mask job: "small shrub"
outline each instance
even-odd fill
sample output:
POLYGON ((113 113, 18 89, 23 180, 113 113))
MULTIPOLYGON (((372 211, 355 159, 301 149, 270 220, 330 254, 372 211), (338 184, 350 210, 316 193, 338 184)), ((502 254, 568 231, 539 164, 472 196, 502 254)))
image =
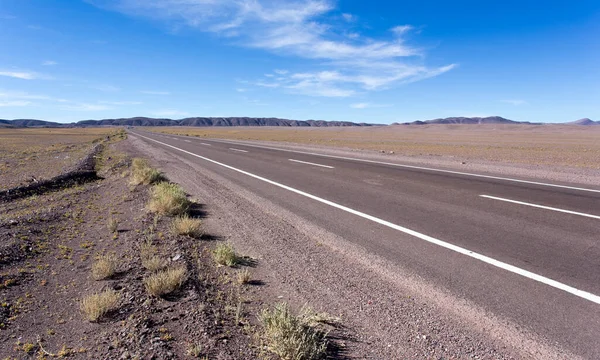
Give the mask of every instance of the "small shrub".
POLYGON ((192 344, 188 347, 187 352, 188 356, 195 357, 197 358, 201 356, 202 352, 202 346, 199 344, 192 344))
POLYGON ((143 184, 144 185, 148 185, 156 183, 165 179, 160 172, 150 166, 147 160, 139 158, 134 158, 132 161, 132 169, 131 173, 130 184, 135 186, 143 184))
POLYGON ((116 257, 113 255, 99 255, 96 259, 92 266, 92 275, 95 280, 101 280, 109 278, 116 273, 118 263, 116 257))
POLYGON ((107 222, 107 226, 110 232, 112 233, 116 233, 118 229, 118 220, 111 216, 108 220, 107 222))
POLYGON ((81 304, 81 309, 88 320, 94 322, 110 311, 116 309, 120 300, 120 295, 115 291, 111 289, 102 292, 89 295, 82 299, 81 304))
POLYGON ((201 224, 202 226, 201 219, 192 218, 185 214, 184 216, 178 217, 174 219, 171 227, 173 232, 176 234, 189 236, 195 238, 200 238, 203 234, 201 224))
POLYGON ((241 285, 246 284, 250 281, 251 277, 250 272, 246 269, 237 272, 237 283, 241 285))
POLYGON ((149 294, 159 297, 171 293, 180 287, 185 281, 187 277, 187 271, 184 265, 180 266, 158 271, 144 279, 144 285, 149 294))
POLYGON ((300 315, 294 315, 286 303, 280 303, 275 305, 274 310, 264 309, 259 315, 259 319, 264 329, 263 336, 270 350, 284 359, 320 359, 324 357, 326 353, 327 343, 325 332, 310 325, 303 313, 300 315))
POLYGON ((179 215, 185 213, 188 209, 190 205, 190 202, 187 198, 185 193, 179 185, 166 182, 160 182, 153 187, 151 191, 151 198, 148 207, 149 210, 160 215, 179 215))
POLYGON ((239 259, 233 248, 231 244, 225 243, 219 243, 215 248, 212 253, 213 254, 213 258, 217 264, 232 267, 237 264, 239 259))
POLYGON ((156 247, 150 242, 148 241, 141 244, 140 249, 140 256, 143 267, 152 272, 157 272, 155 271, 162 270, 167 265, 167 261, 163 258, 158 255, 158 251, 156 247))
POLYGON ((143 261, 142 260, 142 265, 148 270, 152 272, 155 272, 161 270, 165 268, 167 264, 167 261, 159 256, 153 256, 143 261))

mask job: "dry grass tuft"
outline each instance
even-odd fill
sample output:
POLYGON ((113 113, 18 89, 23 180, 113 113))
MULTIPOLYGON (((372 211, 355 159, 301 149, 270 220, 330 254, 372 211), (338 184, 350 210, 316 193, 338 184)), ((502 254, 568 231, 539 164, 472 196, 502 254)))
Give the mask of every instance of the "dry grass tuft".
POLYGON ((165 182, 160 182, 151 189, 151 199, 148 205, 149 210, 160 215, 179 215, 185 213, 191 204, 182 188, 176 184, 165 182))
POLYGON ((272 310, 264 309, 259 315, 259 319, 263 326, 263 338, 270 350, 279 356, 284 359, 322 359, 326 354, 327 344, 326 333, 312 325, 308 319, 304 310, 298 315, 294 315, 286 303, 278 303, 272 310))
POLYGON ((163 258, 158 255, 158 251, 156 247, 150 242, 143 242, 140 247, 140 256, 143 267, 152 272, 155 272, 161 270, 166 267, 167 261, 163 258))
POLYGON ((212 252, 213 258, 217 264, 232 267, 239 263, 239 258, 231 244, 225 243, 219 243, 212 252))
POLYGON ((172 231, 176 234, 189 236, 195 238, 200 238, 203 234, 202 227, 202 223, 200 219, 192 218, 185 214, 184 216, 178 217, 174 219, 171 227, 172 231))
POLYGON ((136 186, 141 184, 148 185, 156 183, 160 181, 164 181, 164 177, 159 171, 155 169, 150 166, 147 160, 139 158, 134 158, 132 161, 132 168, 130 181, 130 185, 136 186))
POLYGON ((81 309, 85 316, 89 321, 94 322, 107 313, 117 308, 120 300, 120 295, 115 291, 111 289, 102 292, 86 296, 81 302, 81 309))
POLYGON ((99 255, 96 259, 92 266, 92 275, 95 280, 101 280, 109 278, 115 274, 117 269, 118 264, 117 259, 114 255, 99 255))
POLYGON ((118 220, 111 216, 108 220, 107 223, 107 227, 111 233, 116 233, 118 229, 118 220))
POLYGON ((184 283, 187 278, 187 270, 184 265, 179 266, 156 272, 144 279, 144 285, 149 294, 159 297, 171 293, 179 288, 184 283))
POLYGON ((248 283, 251 279, 251 275, 249 270, 245 269, 244 270, 238 271, 236 277, 237 282, 239 285, 243 285, 248 283))

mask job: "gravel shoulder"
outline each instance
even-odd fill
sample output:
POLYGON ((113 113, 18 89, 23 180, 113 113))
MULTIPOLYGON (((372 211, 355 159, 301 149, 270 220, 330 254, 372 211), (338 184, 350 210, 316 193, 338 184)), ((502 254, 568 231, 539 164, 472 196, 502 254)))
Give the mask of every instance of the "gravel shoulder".
MULTIPOLYGON (((429 358, 525 359, 530 358, 559 359, 578 359, 574 355, 557 348, 540 338, 519 328, 506 319, 497 318, 472 304, 434 287, 421 278, 378 257, 324 229, 236 185, 216 174, 176 155, 153 147, 132 135, 125 144, 132 153, 145 154, 174 181, 182 185, 186 191, 202 200, 210 216, 205 221, 206 230, 234 243, 240 251, 259 260, 254 272, 264 284, 261 290, 264 303, 285 300, 296 306, 308 304, 318 310, 342 317, 345 328, 338 334, 338 344, 346 358, 367 359, 429 358)), ((439 165, 453 169, 452 161, 417 158, 408 159, 388 154, 326 148, 276 144, 261 141, 262 144, 305 151, 309 149, 336 155, 382 160, 410 161, 415 164, 439 165)), ((496 171, 488 164, 473 164, 469 170, 496 171)), ((504 167, 503 175, 515 175, 527 169, 504 167)), ((556 171, 545 169, 554 174, 556 181, 576 181, 556 171)), ((580 183, 590 180, 599 175, 594 172, 584 175, 580 183)), ((527 177, 543 176, 541 171, 527 177)))

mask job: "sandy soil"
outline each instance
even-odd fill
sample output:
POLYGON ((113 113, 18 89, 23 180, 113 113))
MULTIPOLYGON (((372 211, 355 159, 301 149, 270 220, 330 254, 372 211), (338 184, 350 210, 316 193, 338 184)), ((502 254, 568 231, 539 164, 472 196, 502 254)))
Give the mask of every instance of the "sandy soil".
POLYGON ((247 254, 258 259, 257 276, 265 282, 265 301, 283 299, 297 306, 307 303, 316 308, 342 318, 346 329, 339 336, 338 343, 348 358, 365 359, 433 358, 438 359, 468 358, 487 359, 535 358, 552 359, 573 359, 577 357, 553 346, 546 341, 519 328, 505 319, 499 319, 463 299, 459 299, 432 286, 422 279, 377 257, 324 229, 313 225, 302 218, 234 184, 214 173, 176 155, 157 149, 134 137, 130 137, 130 144, 141 153, 148 154, 160 168, 192 194, 202 199, 208 212, 214 215, 207 219, 206 226, 213 233, 220 234, 247 254))

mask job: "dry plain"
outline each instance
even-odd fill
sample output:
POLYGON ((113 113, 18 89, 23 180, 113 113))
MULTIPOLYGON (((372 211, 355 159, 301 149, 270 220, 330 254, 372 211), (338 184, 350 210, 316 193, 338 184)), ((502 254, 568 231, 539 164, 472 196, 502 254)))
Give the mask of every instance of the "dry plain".
POLYGON ((600 127, 588 126, 540 125, 398 125, 394 126, 311 128, 299 127, 163 127, 147 128, 151 131, 192 136, 240 140, 251 140, 363 150, 393 152, 401 156, 430 158, 435 157, 468 161, 483 161, 512 164, 561 166, 592 169, 600 169, 600 127))

